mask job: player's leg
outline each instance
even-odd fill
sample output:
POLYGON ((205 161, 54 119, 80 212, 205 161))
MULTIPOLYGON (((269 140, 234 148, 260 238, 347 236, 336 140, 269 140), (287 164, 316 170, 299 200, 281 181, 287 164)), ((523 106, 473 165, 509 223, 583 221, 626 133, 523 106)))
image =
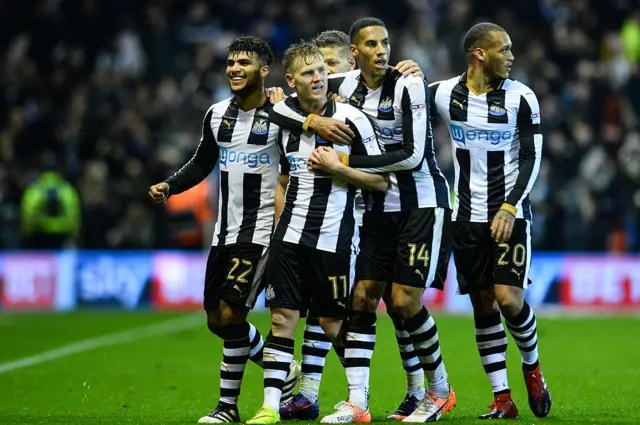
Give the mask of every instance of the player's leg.
POLYGON ((220 371, 220 399, 216 408, 208 415, 201 418, 198 423, 216 423, 233 422, 239 420, 237 401, 247 361, 251 358, 260 363, 262 358, 262 338, 254 326, 245 320, 253 301, 249 297, 253 290, 257 291, 261 278, 255 271, 261 259, 264 248, 258 245, 238 244, 222 248, 212 247, 207 264, 205 290, 205 308, 207 312, 207 323, 209 330, 223 340, 223 358, 220 371))
POLYGON ((395 255, 395 234, 392 223, 381 213, 365 212, 360 245, 361 250, 357 258, 356 267, 356 283, 352 289, 346 327, 345 350, 345 368, 349 389, 349 401, 338 405, 336 412, 323 418, 322 423, 351 423, 354 417, 362 416, 368 410, 370 363, 375 344, 376 332, 376 309, 387 282, 391 279, 392 268, 395 255))
POLYGON ((389 315, 394 325, 396 338, 398 345, 401 359, 407 382, 407 388, 405 396, 399 407, 386 419, 402 420, 411 414, 417 408, 419 401, 423 399, 426 393, 425 386, 424 372, 420 361, 415 352, 410 334, 407 331, 404 322, 399 316, 394 314, 391 307, 392 306, 391 291, 392 285, 387 285, 383 298, 389 315))
MULTIPOLYGON (((327 355, 332 346, 342 365, 345 365, 344 350, 344 320, 333 326, 339 326, 338 334, 342 331, 342 335, 334 339, 337 343, 332 342, 320 325, 317 310, 312 307, 306 320, 302 350, 302 372, 300 380, 300 392, 285 399, 285 394, 288 389, 286 385, 283 391, 283 398, 280 410, 281 419, 315 420, 319 414, 318 394, 327 355)), ((355 270, 361 227, 354 235, 350 258, 349 293, 355 281, 355 270)))
POLYGON ((512 398, 507 376, 506 356, 508 341, 502 322, 499 308, 494 295, 493 286, 488 284, 486 289, 477 289, 469 292, 474 311, 475 334, 476 342, 483 368, 492 388, 494 399, 490 406, 489 412, 480 416, 480 419, 496 419, 517 418, 519 413, 515 403, 512 398))
POLYGON ((541 371, 538 355, 538 340, 536 319, 533 311, 529 305, 524 299, 524 290, 528 283, 528 274, 531 256, 531 245, 530 222, 523 219, 517 219, 509 243, 494 244, 494 277, 495 285, 494 289, 495 297, 506 322, 507 327, 520 351, 522 358, 522 367, 528 394, 529 404, 532 411, 538 418, 547 416, 551 408, 551 395, 541 371))
POLYGON ((264 379, 264 398, 263 405, 253 418, 248 420, 247 424, 270 424, 277 423, 280 419, 279 411, 282 389, 293 360, 295 331, 301 311, 307 308, 307 297, 303 283, 304 251, 302 247, 284 242, 274 241, 269 250, 269 257, 267 269, 267 280, 266 301, 271 310, 271 331, 266 339, 263 357, 264 379))
POLYGON ((408 422, 425 422, 436 421, 444 414, 452 410, 456 403, 455 394, 450 386, 439 342, 439 337, 435 321, 422 303, 422 297, 425 287, 433 286, 443 290, 442 276, 439 277, 442 246, 450 247, 450 210, 427 208, 403 213, 399 228, 398 253, 394 267, 394 282, 391 293, 393 313, 403 320, 412 341, 416 353, 419 358, 428 383, 427 394, 420 402, 418 408, 403 421, 408 422))
POLYGON ((377 284, 362 280, 355 285, 352 295, 358 304, 351 306, 352 311, 346 326, 346 339, 343 335, 343 322, 347 316, 349 297, 349 279, 350 257, 348 252, 333 254, 324 252, 321 256, 322 262, 317 265, 318 275, 323 275, 324 284, 317 285, 314 291, 314 303, 319 311, 321 326, 337 347, 344 341, 345 357, 345 370, 349 387, 349 401, 338 403, 336 412, 323 418, 322 423, 362 423, 371 421, 371 415, 368 409, 370 363, 375 343, 375 308, 383 292, 383 285, 376 289, 377 284))
POLYGON ((454 259, 458 273, 459 292, 470 296, 474 312, 475 336, 477 347, 484 370, 493 391, 493 401, 490 405, 489 412, 480 416, 481 419, 490 419, 513 418, 518 417, 518 411, 511 398, 511 391, 508 384, 506 363, 507 340, 498 307, 493 294, 492 283, 492 276, 493 264, 491 252, 492 242, 488 223, 453 222, 453 245, 454 259))
POLYGON ((291 395, 294 386, 284 388, 279 412, 282 420, 315 420, 319 415, 318 393, 327 355, 332 346, 331 340, 325 333, 320 324, 320 320, 315 311, 312 316, 307 316, 302 349, 302 362, 299 393, 291 395), (286 390, 290 390, 287 398, 285 399, 286 390))
MULTIPOLYGON (((313 261, 308 264, 307 282, 310 288, 311 302, 314 306, 311 311, 319 316, 318 324, 321 332, 330 342, 326 347, 327 352, 332 343, 338 350, 340 356, 340 350, 344 345, 340 340, 340 333, 343 321, 346 316, 346 308, 349 291, 348 273, 349 269, 349 253, 334 253, 316 250, 313 254, 313 261)), ((300 385, 300 393, 294 397, 294 402, 290 405, 286 416, 297 419, 310 420, 316 419, 320 413, 318 398, 322 369, 316 369, 317 376, 312 373, 314 367, 308 359, 307 362, 310 367, 303 375, 300 385)), ((306 355, 313 355, 313 348, 309 347, 306 355)))

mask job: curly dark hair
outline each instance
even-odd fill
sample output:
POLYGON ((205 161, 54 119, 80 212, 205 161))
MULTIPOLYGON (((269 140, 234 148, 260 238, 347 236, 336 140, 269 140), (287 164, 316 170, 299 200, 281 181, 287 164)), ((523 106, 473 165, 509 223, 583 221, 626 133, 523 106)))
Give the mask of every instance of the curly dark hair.
POLYGON ((273 53, 268 43, 257 37, 248 35, 244 35, 233 40, 229 47, 229 54, 240 53, 252 53, 256 55, 262 64, 270 66, 274 59, 273 53))

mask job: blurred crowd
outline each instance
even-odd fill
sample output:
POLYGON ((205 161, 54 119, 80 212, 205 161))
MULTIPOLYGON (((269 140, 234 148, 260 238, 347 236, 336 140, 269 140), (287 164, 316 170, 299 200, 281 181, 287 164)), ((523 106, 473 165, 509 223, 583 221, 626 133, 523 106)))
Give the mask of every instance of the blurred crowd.
MULTIPOLYGON (((512 37, 516 59, 512 76, 533 88, 541 104, 545 143, 540 175, 531 196, 534 209, 534 247, 541 250, 600 251, 639 251, 640 242, 640 10, 632 0, 593 2, 586 0, 533 0, 525 2, 454 0, 286 0, 121 0, 103 1, 26 0, 0 3, 0 88, 0 247, 9 248, 28 246, 29 230, 24 215, 40 213, 24 206, 27 188, 43 188, 43 200, 51 193, 50 184, 68 184, 78 194, 67 198, 77 204, 76 223, 64 224, 74 236, 72 246, 84 248, 196 248, 210 243, 211 222, 215 217, 215 177, 211 177, 201 191, 165 208, 153 206, 147 199, 148 186, 166 178, 191 156, 199 140, 202 118, 209 105, 230 95, 224 73, 227 46, 233 38, 243 33, 261 36, 270 42, 278 59, 289 44, 327 29, 347 30, 355 18, 370 15, 384 19, 390 29, 393 61, 411 58, 420 64, 430 82, 448 78, 466 70, 460 41, 471 24, 489 19, 505 27, 512 37)), ((437 126, 435 135, 440 166, 453 183, 451 149, 445 127, 437 126)), ((284 73, 278 61, 272 68, 269 85, 284 86, 284 73)))

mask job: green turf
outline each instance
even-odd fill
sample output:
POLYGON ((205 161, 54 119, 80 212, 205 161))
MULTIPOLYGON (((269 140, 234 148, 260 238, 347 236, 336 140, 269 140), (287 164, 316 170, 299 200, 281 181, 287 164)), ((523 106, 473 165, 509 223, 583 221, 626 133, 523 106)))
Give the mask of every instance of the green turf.
MULTIPOLYGON (((14 424, 117 424, 192 424, 214 407, 218 393, 218 365, 221 359, 221 345, 197 319, 192 329, 172 334, 96 349, 21 369, 0 374, 0 423, 14 424)), ((622 318, 559 319, 539 318, 539 338, 545 375, 553 394, 554 405, 550 417, 539 421, 529 411, 516 347, 511 339, 509 353, 510 381, 523 424, 564 423, 621 423, 640 424, 640 340, 640 319, 622 318)), ((79 312, 61 315, 0 315, 0 364, 84 339, 174 319, 176 315, 145 313, 103 313, 79 312)), ((472 320, 467 317, 448 317, 437 315, 443 353, 450 379, 458 398, 458 407, 440 421, 454 424, 485 423, 474 419, 491 401, 491 392, 479 361, 474 341, 472 320)), ((371 411, 378 422, 402 400, 405 383, 390 320, 383 317, 379 320, 378 339, 372 367, 371 411)), ((324 414, 346 395, 346 380, 334 354, 330 354, 320 396, 324 414)), ((240 402, 242 419, 246 420, 255 413, 262 401, 262 370, 251 364, 247 370, 240 402)), ((269 328, 266 314, 252 314, 251 319, 263 332, 269 328)))

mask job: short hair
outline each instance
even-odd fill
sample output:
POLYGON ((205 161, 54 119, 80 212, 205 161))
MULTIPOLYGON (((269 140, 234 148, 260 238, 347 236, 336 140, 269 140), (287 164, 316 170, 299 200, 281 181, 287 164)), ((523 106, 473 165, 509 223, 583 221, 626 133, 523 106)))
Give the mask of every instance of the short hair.
POLYGON ((506 32, 506 30, 497 24, 486 22, 475 24, 469 31, 468 31, 464 38, 463 45, 464 51, 468 53, 472 52, 475 48, 488 45, 486 44, 490 42, 490 36, 492 32, 506 32))
POLYGON ((373 17, 365 17, 356 20, 352 25, 349 31, 350 44, 356 44, 358 41, 360 32, 362 29, 374 26, 381 26, 387 28, 385 23, 381 20, 377 18, 373 17))
POLYGON ((310 64, 309 58, 312 60, 318 57, 322 57, 321 52, 316 44, 302 41, 301 43, 291 45, 284 53, 282 63, 287 73, 291 73, 293 67, 297 61, 304 60, 306 64, 310 64))
POLYGON ((237 53, 244 53, 256 55, 260 62, 264 65, 270 66, 274 59, 273 53, 268 43, 258 37, 247 35, 236 38, 229 46, 229 55, 237 53))
POLYGON ((319 33, 313 40, 313 43, 317 45, 320 48, 339 47, 343 47, 348 48, 350 43, 349 36, 345 32, 337 30, 330 30, 319 33))

